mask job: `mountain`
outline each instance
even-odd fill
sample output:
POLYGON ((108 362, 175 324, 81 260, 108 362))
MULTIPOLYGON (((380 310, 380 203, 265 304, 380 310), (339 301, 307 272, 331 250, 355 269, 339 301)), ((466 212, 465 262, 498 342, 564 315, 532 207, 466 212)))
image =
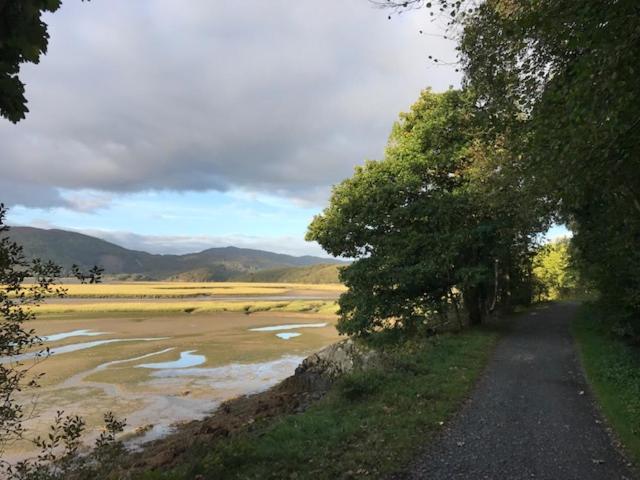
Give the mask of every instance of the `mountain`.
POLYGON ((258 250, 233 247, 213 248, 196 253, 180 255, 161 255, 128 249, 94 237, 74 232, 55 229, 42 229, 30 227, 11 227, 9 235, 12 240, 23 246, 26 258, 40 258, 44 260, 51 260, 69 272, 73 264, 78 264, 83 270, 95 265, 103 266, 107 275, 128 275, 132 278, 138 277, 157 280, 170 279, 197 279, 203 281, 222 281, 234 279, 254 272, 295 267, 303 267, 320 264, 340 264, 340 261, 312 256, 303 256, 299 257, 258 250))

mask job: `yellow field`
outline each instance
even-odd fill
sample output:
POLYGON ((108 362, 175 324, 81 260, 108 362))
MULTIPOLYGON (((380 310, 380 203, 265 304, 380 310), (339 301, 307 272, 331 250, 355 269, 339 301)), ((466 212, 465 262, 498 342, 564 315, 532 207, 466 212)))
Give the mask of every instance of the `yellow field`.
POLYGON ((270 283, 238 283, 216 282, 121 282, 117 283, 85 284, 66 284, 62 285, 67 291, 67 296, 72 298, 181 298, 199 296, 236 296, 259 295, 281 295, 298 292, 315 292, 340 293, 344 290, 344 286, 337 284, 292 284, 270 283))
POLYGON ((39 315, 79 313, 91 314, 106 313, 187 313, 240 312, 249 313, 270 311, 275 312, 305 312, 312 313, 333 314, 337 313, 337 304, 335 300, 248 301, 243 301, 239 298, 239 301, 196 301, 142 302, 124 301, 102 302, 64 302, 52 304, 45 304, 34 308, 35 313, 39 315))

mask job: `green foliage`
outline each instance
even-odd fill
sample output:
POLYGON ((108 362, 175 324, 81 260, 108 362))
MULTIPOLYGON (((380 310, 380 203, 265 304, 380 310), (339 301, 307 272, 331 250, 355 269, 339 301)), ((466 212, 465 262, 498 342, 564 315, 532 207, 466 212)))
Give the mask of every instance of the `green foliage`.
POLYGON ((533 260, 533 273, 535 280, 536 295, 538 300, 555 300, 584 294, 586 289, 581 280, 579 272, 572 258, 571 240, 567 238, 562 238, 543 245, 537 252, 533 260))
POLYGON ((28 111, 26 105, 27 101, 24 95, 24 86, 18 76, 21 63, 38 63, 42 54, 46 53, 49 37, 46 24, 41 19, 43 12, 55 12, 62 5, 60 0, 5 0, 0 2, 0 115, 15 123, 23 119, 28 111))
POLYGON ((54 422, 50 427, 48 435, 44 438, 38 437, 32 441, 41 450, 36 459, 29 459, 21 461, 14 465, 6 464, 4 472, 9 480, 93 480, 97 478, 106 478, 113 470, 117 461, 125 452, 123 444, 117 440, 116 436, 124 430, 125 422, 117 420, 110 411, 104 415, 105 428, 96 440, 94 448, 89 454, 83 455, 79 454, 79 448, 81 444, 81 438, 85 430, 85 421, 79 416, 64 416, 64 412, 58 411, 54 422))
POLYGON ((619 331, 640 341, 640 243, 640 116, 640 83, 637 78, 640 59, 640 30, 638 26, 638 3, 634 0, 535 1, 493 0, 482 2, 437 0, 373 1, 383 6, 401 10, 424 7, 432 12, 446 13, 449 18, 447 35, 458 40, 459 58, 465 74, 464 84, 476 94, 476 102, 486 117, 490 128, 508 143, 522 180, 555 210, 555 215, 572 229, 575 254, 582 277, 599 291, 603 303, 611 312, 619 331))
POLYGON ((298 283, 319 284, 340 283, 339 274, 340 266, 333 264, 319 264, 307 266, 272 269, 259 271, 244 275, 234 278, 234 281, 240 281, 270 283, 298 283))
MULTIPOLYGON (((4 206, 0 203, 0 315, 2 319, 0 326, 0 357, 5 358, 20 355, 31 350, 37 350, 39 358, 47 357, 48 353, 41 340, 32 329, 26 328, 25 323, 36 316, 29 307, 39 304, 47 295, 63 295, 63 290, 55 287, 54 283, 60 272, 60 268, 50 263, 46 263, 36 260, 30 262, 25 259, 19 246, 1 235, 9 229, 4 223, 5 211, 4 206), (25 280, 31 277, 35 280, 31 285, 25 287, 25 280)), ((2 406, 0 410, 0 457, 7 444, 21 437, 23 433, 23 422, 25 414, 23 407, 17 400, 16 396, 20 391, 37 387, 38 377, 29 376, 29 367, 21 362, 0 363, 0 399, 2 406)))
POLYGON ((342 379, 338 382, 337 387, 341 395, 346 399, 352 401, 362 400, 373 395, 380 390, 387 379, 384 371, 373 369, 356 372, 342 379))
POLYGON ((39 63, 41 56, 47 52, 49 37, 47 26, 42 19, 43 14, 57 11, 62 4, 62 0, 0 0, 0 116, 16 123, 23 119, 28 111, 24 85, 19 77, 20 66, 24 63, 39 63))
POLYGON ((610 329, 611 320, 607 311, 592 305, 584 306, 573 324, 573 332, 577 340, 583 363, 589 380, 593 387, 604 414, 612 425, 628 451, 636 462, 640 461, 640 352, 637 345, 632 345, 613 335, 610 329))
POLYGON ((556 205, 558 216, 571 226, 576 254, 582 276, 594 284, 609 309, 618 311, 616 315, 627 334, 640 338, 640 252, 637 247, 640 241, 640 170, 638 160, 640 153, 640 83, 637 79, 637 67, 640 57, 637 1, 629 0, 587 0, 578 2, 494 0, 482 3, 468 15, 457 19, 462 31, 460 46, 467 84, 472 85, 495 128, 509 136, 524 159, 524 175, 536 183, 540 196, 545 196, 556 205))
POLYGON ((441 95, 426 90, 408 113, 402 114, 392 130, 384 161, 371 161, 356 169, 354 176, 335 187, 329 205, 322 214, 315 217, 308 230, 307 239, 317 241, 332 255, 356 258, 354 263, 341 270, 341 279, 349 289, 340 299, 340 321, 338 327, 342 333, 364 335, 386 328, 400 328, 412 332, 447 321, 452 310, 458 312, 463 301, 472 323, 479 323, 486 312, 501 302, 508 303, 520 283, 527 283, 533 235, 545 226, 538 199, 527 195, 525 188, 503 188, 514 183, 516 172, 507 166, 508 150, 501 140, 488 134, 470 93, 452 90, 441 95))
POLYGON ((404 467, 417 453, 426 440, 437 433, 465 399, 484 367, 497 338, 496 333, 478 329, 455 335, 445 335, 403 343, 387 350, 383 367, 371 372, 354 372, 338 382, 324 398, 302 413, 253 425, 244 432, 215 443, 193 448, 174 470, 150 471, 132 477, 147 480, 171 480, 199 478, 256 479, 309 478, 328 479, 358 477, 385 478, 394 471, 404 467))

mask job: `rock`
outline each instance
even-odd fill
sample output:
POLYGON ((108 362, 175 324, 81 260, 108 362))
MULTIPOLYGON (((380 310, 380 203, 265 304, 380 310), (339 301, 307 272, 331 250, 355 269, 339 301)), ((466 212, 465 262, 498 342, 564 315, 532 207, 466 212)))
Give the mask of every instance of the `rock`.
POLYGON ((331 380, 357 369, 368 369, 379 357, 377 352, 351 339, 347 339, 331 345, 308 357, 296 368, 295 375, 315 374, 331 380))

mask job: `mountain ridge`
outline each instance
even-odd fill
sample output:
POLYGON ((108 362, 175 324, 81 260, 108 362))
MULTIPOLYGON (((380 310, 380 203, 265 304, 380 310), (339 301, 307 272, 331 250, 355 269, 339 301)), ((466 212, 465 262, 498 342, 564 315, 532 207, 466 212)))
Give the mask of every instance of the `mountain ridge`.
POLYGON ((197 272, 197 278, 202 280, 219 281, 231 280, 255 272, 267 270, 293 268, 332 264, 338 265, 346 263, 339 260, 312 256, 296 256, 256 249, 251 249, 232 246, 208 248, 198 252, 182 254, 153 254, 139 250, 130 249, 102 239, 81 233, 59 229, 44 229, 33 227, 11 226, 7 236, 23 247, 25 255, 28 259, 39 258, 52 261, 61 266, 65 272, 70 272, 73 263, 86 270, 94 265, 103 266, 106 275, 122 275, 137 276, 152 280, 162 280, 171 278, 189 276, 189 272, 197 272))

